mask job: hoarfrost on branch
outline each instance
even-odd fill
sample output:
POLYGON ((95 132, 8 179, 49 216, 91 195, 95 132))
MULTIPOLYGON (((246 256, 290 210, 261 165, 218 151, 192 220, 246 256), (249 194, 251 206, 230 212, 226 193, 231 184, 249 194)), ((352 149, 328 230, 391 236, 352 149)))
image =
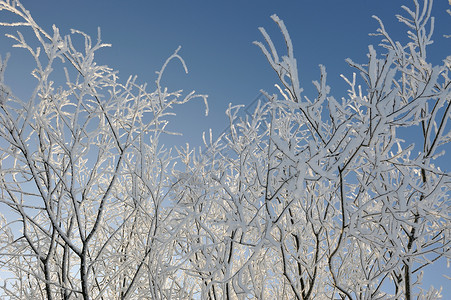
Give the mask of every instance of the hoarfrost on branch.
POLYGON ((158 72, 153 92, 131 76, 124 84, 113 69, 96 64, 94 54, 106 45, 98 38, 94 41, 85 33, 75 30, 63 36, 55 25, 50 34, 39 26, 19 1, 1 0, 0 11, 16 14, 20 21, 0 25, 31 29, 35 40, 31 42, 21 32, 7 35, 15 41, 14 47, 24 48, 37 63, 32 73, 38 82, 29 100, 18 99, 5 82, 4 74, 8 58, 0 59, 0 203, 14 213, 0 216, 0 265, 6 274, 1 286, 3 298, 12 299, 237 299, 255 298, 264 299, 436 299, 441 295, 438 289, 421 290, 423 268, 441 259, 450 259, 450 174, 440 169, 436 162, 449 144, 451 135, 449 123, 451 102, 450 55, 437 67, 427 62, 427 48, 431 43, 434 21, 431 15, 432 1, 414 2, 414 10, 403 6, 404 14, 396 17, 409 28, 409 43, 403 44, 393 39, 378 17, 379 28, 374 35, 381 38, 380 48, 369 46, 367 63, 347 62, 357 72, 351 78, 341 75, 349 86, 347 97, 339 100, 332 97, 325 66, 320 66, 320 80, 313 82, 318 94, 313 99, 303 95, 292 43, 284 22, 273 15, 285 41, 286 53, 279 53, 266 31, 260 27, 264 42, 255 42, 279 77, 278 94, 263 93, 268 100, 259 103, 251 115, 239 118, 241 106, 230 106, 227 112, 231 128, 219 139, 204 135, 205 151, 196 153, 191 147, 167 149, 159 145, 160 136, 165 133, 172 106, 207 96, 190 93, 183 98, 181 91, 170 92, 159 83, 170 60, 179 60, 187 68, 177 49, 158 72), (404 128, 420 131, 421 145, 405 142, 400 131, 404 128), (81 38, 85 48, 77 47, 81 38))

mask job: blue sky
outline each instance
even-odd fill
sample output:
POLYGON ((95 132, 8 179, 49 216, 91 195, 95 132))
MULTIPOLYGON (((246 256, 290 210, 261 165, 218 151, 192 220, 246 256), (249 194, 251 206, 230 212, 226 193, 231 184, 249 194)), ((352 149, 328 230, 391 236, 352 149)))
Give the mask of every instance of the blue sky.
MULTIPOLYGON (((412 5, 411 1, 388 0, 380 1, 357 0, 335 1, 329 0, 235 1, 167 1, 67 0, 22 1, 39 25, 51 31, 51 24, 56 24, 64 34, 71 28, 79 29, 93 36, 97 35, 97 27, 101 27, 103 41, 113 44, 112 48, 102 50, 98 55, 98 61, 120 71, 119 75, 125 80, 132 74, 136 74, 141 82, 154 83, 155 71, 159 70, 164 61, 178 46, 182 46, 181 54, 188 66, 189 74, 185 74, 179 64, 171 64, 164 78, 164 82, 171 89, 195 90, 200 93, 209 95, 210 115, 205 117, 201 101, 190 103, 177 111, 177 116, 170 128, 184 132, 184 137, 178 138, 173 142, 200 144, 200 136, 202 131, 212 127, 218 135, 226 125, 225 110, 229 104, 250 104, 262 89, 273 92, 277 78, 258 48, 251 42, 262 39, 257 27, 263 26, 272 36, 276 44, 283 45, 280 34, 269 16, 275 13, 284 21, 292 37, 300 71, 300 77, 307 96, 314 97, 312 81, 319 78, 319 64, 326 65, 328 78, 334 97, 339 99, 346 94, 347 87, 339 74, 351 75, 353 71, 344 61, 348 57, 357 62, 366 62, 367 44, 378 45, 378 38, 368 36, 368 32, 375 32, 379 24, 370 16, 377 15, 382 19, 394 38, 405 38, 406 27, 396 21, 394 14, 401 12, 400 5, 412 5)), ((441 35, 450 33, 451 18, 445 12, 450 6, 447 0, 436 0, 434 10, 436 18, 436 38, 441 41, 429 49, 431 60, 437 63, 450 54, 451 39, 445 40, 441 35)), ((22 80, 32 70, 26 69, 17 75, 11 74, 14 70, 23 69, 24 64, 19 51, 14 51, 8 67, 9 76, 14 82, 14 76, 22 80)), ((10 51, 11 41, 1 39, 1 54, 10 51)))
MULTIPOLYGON (((283 45, 280 33, 269 17, 274 13, 283 19, 292 37, 301 80, 307 96, 314 97, 312 81, 319 78, 319 63, 326 66, 331 93, 336 99, 345 96, 347 87, 339 76, 343 74, 350 76, 353 72, 344 61, 348 57, 357 62, 365 63, 368 44, 378 45, 378 37, 369 37, 368 33, 376 31, 378 24, 371 16, 379 16, 394 39, 406 40, 406 27, 397 22, 394 15, 402 12, 400 5, 412 6, 412 1, 390 0, 315 0, 246 1, 230 0, 226 1, 172 0, 166 1, 70 0, 22 0, 24 6, 31 12, 38 24, 50 32, 52 24, 56 24, 64 35, 72 28, 79 29, 93 36, 97 34, 97 27, 102 27, 102 40, 114 46, 98 53, 98 61, 120 71, 119 76, 125 81, 129 75, 138 75, 139 81, 153 83, 156 77, 155 73, 178 46, 182 46, 181 55, 187 63, 189 74, 185 75, 180 64, 172 63, 165 74, 164 83, 171 89, 195 90, 200 93, 209 95, 210 114, 206 118, 202 101, 192 102, 179 109, 170 128, 182 132, 185 136, 175 138, 169 143, 200 145, 202 131, 213 127, 214 134, 219 134, 226 126, 225 110, 229 103, 250 105, 261 89, 273 92, 277 78, 258 48, 251 42, 262 39, 257 27, 264 26, 276 44, 283 45)), ((436 64, 450 54, 451 39, 444 39, 442 34, 451 34, 451 17, 445 13, 451 6, 447 0, 435 0, 433 14, 436 18, 435 35, 436 43, 429 48, 429 61, 436 64)), ((20 50, 10 49, 11 42, 1 37, 0 42, 0 54, 12 53, 6 76, 12 86, 24 90, 34 81, 29 74, 33 65, 26 65, 20 50)), ((431 283, 441 278, 435 270, 426 274, 425 281, 431 283)), ((451 287, 447 287, 443 295, 451 295, 451 287)), ((0 35, 7 31, 1 28, 0 35)))

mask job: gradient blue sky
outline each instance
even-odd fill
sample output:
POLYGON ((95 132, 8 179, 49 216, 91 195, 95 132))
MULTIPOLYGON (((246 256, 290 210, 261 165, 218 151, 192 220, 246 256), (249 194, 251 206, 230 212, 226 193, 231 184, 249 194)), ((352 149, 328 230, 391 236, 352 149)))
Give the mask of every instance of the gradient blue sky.
MULTIPOLYGON (((338 99, 346 95, 347 87, 339 74, 351 75, 353 71, 344 61, 348 57, 357 62, 366 62, 367 44, 378 45, 378 38, 368 36, 368 32, 375 32, 379 24, 370 16, 379 15, 394 38, 405 39, 406 27, 396 21, 394 14, 401 12, 400 5, 412 5, 412 1, 388 0, 379 1, 355 0, 334 1, 330 0, 234 1, 166 1, 68 0, 24 0, 23 3, 41 26, 51 31, 51 25, 56 24, 64 34, 71 28, 79 29, 93 36, 97 35, 97 27, 102 28, 102 39, 114 46, 98 53, 98 61, 120 71, 119 75, 125 80, 132 74, 138 75, 140 81, 152 84, 155 79, 155 71, 159 70, 164 61, 178 46, 182 46, 181 54, 188 66, 189 74, 185 75, 179 63, 170 64, 163 81, 171 89, 183 89, 187 92, 193 89, 200 93, 209 94, 210 114, 205 118, 201 101, 190 103, 181 109, 171 127, 177 129, 183 124, 184 138, 178 138, 175 142, 199 144, 201 131, 212 127, 218 135, 226 125, 225 110, 230 102, 234 104, 250 104, 262 89, 275 93, 274 84, 278 81, 261 52, 252 42, 262 39, 257 27, 263 26, 272 36, 276 44, 283 46, 281 35, 269 16, 275 13, 284 21, 292 37, 300 71, 300 77, 307 95, 315 97, 312 81, 319 78, 319 63, 327 67, 329 84, 332 88, 332 94, 338 99)), ((434 8, 436 19, 435 37, 440 41, 430 48, 429 55, 434 63, 438 63, 450 53, 451 39, 443 39, 442 34, 451 34, 451 17, 446 14, 446 9, 450 7, 447 0, 436 0, 434 8)), ((28 76, 32 64, 21 73, 13 73, 24 67, 24 59, 16 49, 11 59, 7 71, 12 82, 28 76)), ((10 51, 11 40, 1 39, 1 54, 10 51)))
MULTIPOLYGON (((412 1, 390 0, 334 0, 226 1, 172 0, 166 1, 70 0, 22 0, 24 6, 30 11, 39 25, 51 32, 51 24, 56 24, 64 35, 72 28, 79 29, 93 36, 97 35, 97 27, 101 27, 103 41, 114 45, 98 53, 98 62, 120 71, 119 75, 124 81, 132 74, 138 75, 139 81, 153 83, 156 77, 155 73, 178 46, 182 46, 181 54, 188 66, 189 74, 185 75, 179 63, 172 63, 166 72, 164 82, 172 90, 177 89, 192 90, 209 95, 210 115, 204 117, 204 107, 201 101, 192 102, 179 109, 170 128, 183 132, 184 136, 171 139, 171 143, 200 145, 202 131, 212 127, 216 136, 226 127, 227 121, 224 112, 230 102, 234 104, 250 104, 262 89, 273 92, 277 78, 258 48, 251 42, 262 39, 257 27, 264 26, 277 45, 283 46, 280 33, 269 17, 274 13, 284 20, 292 38, 300 72, 300 77, 307 96, 315 97, 312 81, 319 78, 319 64, 326 65, 331 93, 336 99, 345 96, 347 87, 339 75, 344 74, 351 77, 352 71, 344 61, 348 57, 359 63, 365 63, 368 44, 378 45, 378 37, 369 37, 368 33, 377 31, 378 25, 371 15, 379 16, 394 39, 406 40, 406 27, 398 22, 393 15, 402 12, 400 5, 414 6, 412 1)), ((429 48, 429 61, 436 64, 450 54, 451 39, 444 39, 442 34, 451 34, 451 18, 445 11, 451 7, 447 0, 435 0, 433 14, 436 18, 435 35, 436 43, 429 48)), ((34 82, 29 74, 33 65, 26 65, 20 50, 9 48, 13 42, 0 38, 0 54, 12 53, 6 75, 8 83, 24 92, 34 82)), ((426 284, 440 280, 445 283, 438 274, 444 270, 450 276, 451 272, 441 267, 435 267, 432 271, 427 272, 424 280, 426 284)), ((447 287, 444 294, 451 297, 451 287, 447 287)), ((0 29, 0 35, 10 30, 0 29)), ((444 169, 451 170, 449 163, 444 169)))

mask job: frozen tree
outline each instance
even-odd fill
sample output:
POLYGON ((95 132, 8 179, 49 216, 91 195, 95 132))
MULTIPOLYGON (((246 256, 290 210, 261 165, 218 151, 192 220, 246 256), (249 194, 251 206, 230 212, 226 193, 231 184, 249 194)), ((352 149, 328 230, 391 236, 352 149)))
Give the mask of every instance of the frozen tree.
POLYGON ((186 69, 177 49, 158 72, 155 89, 151 91, 131 76, 124 84, 112 69, 95 64, 94 53, 107 45, 83 33, 75 30, 69 35, 61 35, 57 27, 49 34, 35 22, 19 1, 0 1, 0 10, 14 14, 20 20, 0 23, 5 26, 30 28, 34 40, 19 32, 11 35, 16 47, 26 49, 37 64, 32 73, 38 82, 29 100, 19 99, 5 83, 4 74, 8 58, 2 59, 0 66, 0 204, 11 212, 0 216, 0 265, 9 277, 1 282, 2 296, 9 299, 320 299, 435 299, 441 297, 438 289, 421 290, 423 267, 450 258, 450 173, 440 169, 439 160, 450 141, 451 55, 435 67, 427 61, 427 48, 431 43, 434 21, 431 15, 432 1, 414 2, 414 10, 403 6, 404 14, 396 17, 409 28, 409 41, 404 44, 392 38, 378 17, 379 28, 374 35, 380 39, 380 47, 369 46, 368 61, 362 64, 348 60, 349 65, 359 74, 343 78, 349 86, 347 97, 336 99, 331 95, 325 67, 320 65, 320 80, 314 83, 318 94, 314 97, 305 96, 299 80, 292 42, 283 21, 273 16, 285 39, 286 53, 281 55, 264 29, 260 28, 265 42, 255 42, 279 77, 278 94, 264 93, 268 101, 260 102, 250 116, 240 117, 241 106, 230 106, 227 112, 230 130, 216 140, 211 133, 204 135, 205 149, 198 152, 189 147, 166 149, 158 144, 160 136, 166 132, 167 117, 173 106, 204 95, 172 93, 160 85, 164 70, 171 60, 179 60, 186 69), (421 135, 420 145, 403 138, 402 129, 421 135))
POLYGON ((431 15, 432 1, 424 1, 423 6, 414 0, 414 11, 403 6, 406 16, 398 15, 397 19, 409 28, 407 44, 393 40, 377 17, 380 27, 374 35, 382 37, 379 56, 373 46, 369 46, 368 61, 364 64, 347 61, 361 76, 343 79, 349 84, 348 97, 338 100, 330 95, 325 67, 320 66, 320 82, 313 82, 319 94, 312 99, 304 95, 298 77, 297 65, 291 40, 285 25, 277 16, 273 16, 285 39, 286 54, 280 55, 264 28, 260 29, 266 43, 256 42, 280 79, 278 96, 266 94, 268 102, 259 104, 252 115, 238 118, 240 107, 230 107, 227 113, 230 119, 230 132, 216 141, 206 140, 207 152, 196 157, 188 150, 183 152, 190 170, 181 176, 179 198, 185 218, 192 216, 187 234, 196 236, 198 242, 186 246, 193 254, 191 276, 203 280, 205 298, 217 299, 223 297, 322 299, 390 299, 437 298, 441 293, 436 289, 420 290, 423 268, 442 258, 450 258, 450 174, 443 171, 435 163, 449 143, 451 135, 449 123, 451 99, 450 56, 445 58, 442 65, 434 66, 427 62, 426 48, 430 44, 435 21, 431 15), (403 140, 401 129, 408 129, 423 138, 420 146, 403 140))
POLYGON ((0 1, 0 10, 14 14, 20 21, 0 24, 13 27, 30 27, 36 40, 28 41, 21 32, 7 35, 15 41, 14 47, 23 48, 32 56, 36 64, 32 74, 38 83, 27 101, 17 98, 3 81, 7 58, 1 60, 0 143, 0 160, 1 164, 0 183, 2 211, 7 205, 17 218, 7 217, 1 219, 1 266, 12 276, 2 282, 3 296, 13 299, 91 299, 170 298, 172 294, 189 295, 189 288, 174 270, 175 258, 171 256, 174 230, 169 227, 172 210, 164 206, 171 187, 170 177, 174 166, 174 158, 170 151, 161 147, 158 142, 160 135, 166 132, 167 117, 172 107, 199 96, 193 92, 182 98, 180 91, 170 92, 159 84, 164 70, 171 60, 179 60, 186 69, 177 49, 158 73, 155 90, 149 91, 147 86, 138 84, 136 77, 131 77, 124 83, 120 82, 116 72, 106 66, 96 65, 94 55, 100 49, 109 45, 101 42, 100 31, 95 42, 87 35, 74 29, 70 35, 62 36, 56 26, 51 34, 38 26, 19 1, 0 1))

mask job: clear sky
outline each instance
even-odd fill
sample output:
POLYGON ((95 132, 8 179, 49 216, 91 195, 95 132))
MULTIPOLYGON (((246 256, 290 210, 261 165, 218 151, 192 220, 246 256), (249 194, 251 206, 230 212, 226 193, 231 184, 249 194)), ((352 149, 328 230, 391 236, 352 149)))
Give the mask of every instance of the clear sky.
MULTIPOLYGON (((312 81, 319 78, 319 63, 326 66, 332 95, 338 99, 346 95, 347 87, 339 74, 351 75, 353 71, 344 61, 348 57, 357 62, 366 63, 367 44, 378 45, 379 39, 367 35, 377 29, 378 24, 371 16, 376 15, 382 18, 394 38, 405 39, 406 27, 396 21, 394 15, 401 12, 400 5, 412 5, 412 1, 388 0, 351 0, 341 1, 333 0, 229 1, 170 0, 166 1, 70 0, 24 0, 23 3, 41 26, 51 31, 51 25, 56 24, 64 34, 71 28, 79 29, 93 36, 97 35, 97 27, 102 28, 102 39, 114 46, 98 53, 98 61, 120 71, 119 75, 125 80, 132 74, 137 74, 141 82, 154 83, 155 71, 159 70, 164 61, 178 46, 182 46, 181 54, 188 66, 189 74, 185 75, 180 65, 175 63, 171 64, 164 81, 170 89, 182 88, 187 92, 193 89, 200 93, 209 95, 210 113, 208 117, 204 116, 203 106, 200 101, 186 105, 178 112, 177 117, 170 128, 177 129, 183 127, 184 138, 178 138, 176 142, 199 144, 201 131, 211 127, 218 135, 226 125, 225 110, 230 102, 234 104, 249 104, 255 99, 261 88, 273 93, 277 79, 261 52, 252 42, 256 40, 263 40, 257 27, 262 26, 272 35, 274 42, 283 45, 280 34, 269 16, 275 13, 285 21, 292 38, 300 72, 300 77, 307 96, 315 97, 312 81), (184 130, 189 122, 189 130, 184 130)), ((434 10, 436 18, 436 38, 441 41, 429 49, 431 60, 438 63, 450 53, 451 39, 444 40, 442 34, 451 34, 451 17, 446 14, 446 9, 450 7, 447 0, 436 0, 434 10)), ((24 65, 18 51, 14 51, 7 70, 10 78, 14 78, 13 70, 22 69, 24 65)), ((11 41, 1 39, 1 54, 10 50, 11 41)), ((31 70, 27 69, 22 73, 18 74, 16 78, 23 80, 31 70)))
MULTIPOLYGON (((292 38, 300 72, 300 77, 307 96, 315 97, 312 81, 319 78, 319 63, 326 66, 331 93, 336 99, 345 96, 347 87, 338 75, 342 74, 350 76, 353 72, 344 61, 348 57, 357 62, 365 63, 368 44, 378 45, 380 38, 367 36, 376 30, 379 24, 370 16, 375 15, 380 17, 393 38, 405 41, 407 28, 395 19, 395 14, 402 12, 400 5, 414 6, 412 1, 390 0, 258 0, 224 0, 220 1, 178 0, 157 1, 151 0, 75 0, 22 0, 23 5, 30 11, 39 25, 51 32, 51 24, 56 24, 64 35, 71 28, 79 29, 93 36, 97 34, 97 27, 101 27, 103 41, 114 45, 98 53, 98 61, 120 71, 119 76, 125 81, 129 75, 136 74, 141 82, 153 83, 156 77, 155 73, 178 46, 182 46, 181 55, 187 63, 189 74, 185 74, 179 64, 171 64, 165 76, 164 83, 171 89, 195 90, 200 93, 209 95, 210 115, 205 117, 202 101, 193 102, 178 110, 171 129, 183 132, 184 136, 176 138, 173 142, 182 144, 186 142, 196 145, 200 144, 202 131, 213 127, 214 134, 219 134, 226 126, 225 110, 229 103, 250 105, 261 89, 273 92, 277 78, 258 48, 251 42, 262 39, 257 27, 264 26, 276 44, 283 46, 280 33, 270 17, 274 13, 284 20, 292 38)), ((436 64, 451 53, 451 39, 444 39, 443 34, 451 34, 451 17, 446 12, 451 6, 447 0, 435 0, 433 14, 436 18, 435 35, 436 43, 429 48, 429 61, 436 64)), ((9 48, 13 42, 0 38, 0 54, 12 53, 6 76, 13 87, 26 90, 26 86, 20 87, 23 82, 30 83, 34 82, 29 75, 32 65, 26 68, 19 50, 9 48)), ((438 282, 440 272, 426 272, 425 283, 438 282)), ((444 294, 451 297, 451 287, 447 287, 444 294)), ((449 163, 444 169, 451 170, 449 163)), ((0 29, 0 35, 7 31, 0 29)))

